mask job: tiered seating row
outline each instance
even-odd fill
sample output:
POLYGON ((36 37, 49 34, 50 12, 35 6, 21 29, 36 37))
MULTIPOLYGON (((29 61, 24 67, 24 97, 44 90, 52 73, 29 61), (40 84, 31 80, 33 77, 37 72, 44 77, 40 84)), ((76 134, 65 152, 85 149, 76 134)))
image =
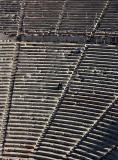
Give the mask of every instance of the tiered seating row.
POLYGON ((100 24, 100 27, 98 28, 98 32, 102 31, 105 32, 112 32, 110 33, 114 32, 118 32, 118 1, 116 0, 112 0, 110 3, 110 4, 107 10, 105 15, 102 20, 100 24))
POLYGON ((21 0, 2 0, 4 1, 0 1, 0 32, 4 32, 3 33, 12 35, 17 33, 19 18, 20 6, 21 0))
MULTIPOLYGON (((21 4, 24 1, 20 0, 20 1, 16 0, 14 1, 8 0, 2 1, 4 0, 0 1, 0 9, 1 13, 0 18, 0 32, 7 34, 11 36, 15 36, 17 31, 18 31, 18 27, 19 23, 22 23, 22 28, 26 34, 24 35, 30 34, 41 33, 41 35, 45 34, 46 33, 50 35, 51 33, 53 34, 57 30, 58 30, 60 34, 66 34, 73 35, 83 33, 87 34, 91 32, 95 26, 96 23, 104 7, 107 2, 107 0, 101 0, 97 1, 91 0, 92 1, 87 0, 83 1, 73 0, 68 1, 68 0, 55 1, 53 0, 38 1, 28 0, 25 1, 23 9, 24 14, 22 18, 20 17, 20 13, 22 9, 21 4)), ((117 8, 118 3, 117 0, 112 0, 114 1, 111 1, 105 15, 100 23, 97 33, 106 32, 117 32, 117 26, 118 22, 117 17, 118 13, 117 8)))
POLYGON ((88 1, 90 0, 80 1, 76 0, 72 0, 67 3, 63 18, 62 22, 60 26, 60 32, 63 31, 72 33, 75 32, 75 33, 80 32, 91 32, 93 29, 103 9, 107 1, 105 0, 93 1, 95 0, 88 1))
POLYGON ((99 160, 116 160, 118 157, 118 145, 114 146, 113 147, 107 154, 106 152, 106 155, 102 158, 99 160))
MULTIPOLYGON (((4 110, 7 100, 8 93, 9 87, 10 78, 11 74, 12 65, 12 61, 15 50, 14 51, 15 45, 12 43, 0 43, 0 132, 3 126, 1 125, 3 124, 2 119, 4 114, 4 110)), ((2 141, 1 136, 1 131, 0 134, 0 151, 1 149, 1 144, 2 146, 1 141, 2 141)))
POLYGON ((60 33, 64 32, 66 33, 67 32, 71 33, 71 32, 75 33, 80 32, 91 32, 104 7, 107 0, 102 0, 96 1, 92 0, 91 3, 89 0, 83 1, 73 0, 65 2, 64 0, 58 1, 51 0, 39 2, 40 1, 35 1, 29 0, 31 1, 26 1, 25 13, 24 24, 24 28, 25 32, 35 33, 40 32, 48 32, 55 31, 55 30, 57 26, 60 13, 63 13, 62 18, 62 22, 60 22, 58 28, 60 33), (65 7, 64 5, 65 3, 65 7))
MULTIPOLYGON (((22 0, 17 0, 13 1, 9 0, 4 0, 6 1, 1 0, 0 3, 0 13, 1 11, 0 20, 0 32, 7 34, 11 36, 15 36, 17 31, 18 31, 18 27, 19 23, 22 23, 23 25, 24 32, 28 33, 28 34, 32 33, 34 34, 38 32, 43 34, 46 33, 51 33, 51 31, 56 32, 54 31, 58 28, 60 34, 62 33, 67 34, 71 34, 73 35, 79 33, 90 33, 93 29, 104 7, 107 2, 107 0, 101 0, 97 1, 91 0, 92 1, 86 0, 85 1, 71 0, 66 2, 66 0, 57 1, 51 0, 40 1, 26 0, 24 4, 24 9, 23 7, 24 13, 23 18, 20 17, 21 7, 22 0), (61 19, 59 22, 60 14, 61 15, 61 19), (20 19, 22 19, 22 22, 20 22, 20 19)), ((118 14, 117 8, 118 4, 117 0, 112 0, 105 15, 100 23, 97 33, 106 32, 118 32, 117 26, 118 22, 117 18, 118 14)))
MULTIPOLYGON (((98 121, 105 112, 114 99, 114 97, 117 93, 118 77, 118 59, 117 48, 112 46, 89 46, 88 50, 84 59, 81 63, 75 76, 71 81, 68 93, 66 94, 64 99, 60 107, 56 113, 54 118, 45 136, 41 141, 37 152, 33 156, 38 158, 41 160, 46 159, 44 160, 66 159, 65 155, 68 154, 73 147, 77 142, 82 141, 84 148, 81 147, 81 158, 90 159, 94 159, 99 157, 100 153, 96 152, 94 153, 95 149, 89 149, 89 146, 94 148, 94 139, 94 134, 91 133, 93 136, 89 139, 90 143, 87 141, 84 142, 84 138, 86 134, 91 128, 94 124, 94 123, 98 121)), ((112 117, 105 115, 108 118, 104 119, 109 122, 104 122, 104 120, 99 123, 107 127, 110 120, 110 118, 112 122, 112 117)), ((112 134, 115 138, 117 134, 117 130, 113 130, 115 131, 108 134, 112 134)), ((74 158, 69 157, 70 159, 79 158, 79 156, 74 155, 74 158)), ((113 117, 118 114, 113 111, 113 117)), ((113 128, 117 128, 116 124, 115 122, 113 128)), ((112 126, 108 129, 112 131, 112 126)), ((104 154, 104 147, 100 147, 102 148, 104 154)), ((101 129, 102 134, 102 127, 97 127, 101 129)), ((96 139, 96 146, 98 143, 96 139)), ((117 120, 117 116, 116 118, 113 120, 117 120)), ((99 131, 95 134, 99 134, 99 131)), ((101 145, 102 141, 100 144, 101 145)), ((74 152, 72 155, 73 156, 74 152)))
POLYGON ((24 23, 24 28, 25 32, 33 32, 33 33, 37 32, 50 31, 54 30, 58 21, 59 15, 62 9, 62 8, 64 1, 65 0, 50 0, 40 1, 34 0, 36 1, 30 0, 26 0, 25 14, 24 23))
POLYGON ((71 160, 76 160, 84 158, 86 159, 95 160, 93 159, 100 160, 105 159, 105 158, 110 150, 112 150, 110 154, 114 154, 110 156, 107 157, 109 157, 108 160, 111 156, 114 160, 115 157, 117 159, 118 157, 116 156, 117 154, 118 155, 116 151, 118 149, 113 146, 117 146, 118 139, 117 134, 118 136, 118 98, 115 103, 110 109, 106 115, 104 115, 103 119, 100 120, 96 127, 94 127, 94 128, 82 142, 78 144, 77 148, 75 150, 68 159, 71 160), (116 155, 113 153, 114 152, 116 152, 116 155), (114 148, 113 150, 111 149, 114 148))
POLYGON ((7 130, 7 136, 5 142, 5 148, 4 157, 9 157, 14 158, 12 157, 22 158, 28 155, 27 153, 31 151, 42 131, 50 115, 53 111, 64 89, 69 78, 72 73, 80 55, 80 54, 72 51, 79 47, 79 45, 71 44, 50 44, 30 43, 28 44, 21 44, 20 52, 18 62, 18 70, 16 74, 15 80, 15 84, 12 99, 12 104, 9 117, 9 122, 7 130))

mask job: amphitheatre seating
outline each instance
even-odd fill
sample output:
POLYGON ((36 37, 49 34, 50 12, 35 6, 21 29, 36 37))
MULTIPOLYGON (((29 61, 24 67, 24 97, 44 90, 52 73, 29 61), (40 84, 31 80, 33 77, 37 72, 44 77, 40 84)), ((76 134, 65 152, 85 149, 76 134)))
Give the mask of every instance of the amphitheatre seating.
POLYGON ((61 12, 64 1, 65 0, 47 0, 41 1, 35 0, 26 0, 25 12, 24 23, 24 31, 27 32, 31 33, 42 32, 46 32, 50 31, 55 30, 55 27, 58 21, 59 15, 60 11, 61 12))
POLYGON ((59 15, 62 14, 61 22, 59 24, 59 32, 75 32, 75 33, 80 32, 84 32, 87 30, 89 33, 93 29, 95 21, 98 19, 101 12, 104 7, 106 0, 102 0, 96 1, 92 0, 90 4, 90 2, 89 0, 83 1, 73 0, 67 1, 67 3, 63 0, 59 1, 49 0, 48 1, 46 0, 41 2, 37 1, 29 0, 27 1, 26 2, 25 10, 24 25, 24 30, 25 32, 34 33, 41 32, 43 33, 48 32, 55 31, 56 27, 58 23, 59 15), (62 6, 64 6, 64 2, 65 3, 65 7, 62 6))
MULTIPOLYGON (((110 153, 112 157, 116 156, 115 140, 117 139, 117 101, 114 102, 115 97, 117 97, 118 85, 118 49, 116 46, 94 45, 87 45, 83 58, 84 59, 80 59, 83 48, 77 44, 68 44, 60 43, 62 44, 44 43, 21 43, 20 47, 15 83, 12 98, 12 105, 10 110, 8 127, 7 128, 7 134, 5 140, 3 158, 29 158, 28 155, 33 158, 37 158, 41 160, 46 159, 44 160, 66 159, 66 155, 71 160, 78 159, 79 157, 92 160, 101 158, 104 160, 110 153), (76 72, 71 78, 71 76, 77 64, 78 60, 79 59, 81 60, 76 72), (64 96, 56 111, 54 111, 61 97, 64 96), (32 152, 37 143, 38 145, 33 155, 32 152), (64 92, 69 80, 68 90, 64 92), (44 127, 50 125, 46 132, 44 127), (51 118, 52 113, 56 114, 51 118), (42 132, 43 134, 42 138, 40 139, 42 132), (58 86, 62 83, 61 87, 58 86), (50 117, 51 119, 50 123, 49 123, 50 117)), ((2 65, 2 60, 6 61, 5 67, 11 64, 15 46, 13 43, 1 44, 1 61, 0 65, 2 65), (6 52, 7 58, 2 58, 6 52), (11 55, 9 60, 7 55, 11 55)), ((2 89, 0 93, 6 91, 4 99, 2 94, 0 98, 2 100, 0 113, 1 115, 0 120, 2 123, 2 115, 6 101, 10 75, 11 71, 11 67, 7 68, 6 72, 8 77, 7 79, 6 75, 4 80, 5 84, 1 83, 1 88, 5 86, 5 90, 2 89)))
POLYGON ((113 33, 111 37, 109 32, 117 32, 118 16, 118 0, 111 0, 109 4, 107 0, 0 0, 0 64, 0 159, 7 160, 17 159, 26 160, 26 159, 53 160, 117 160, 118 154, 118 77, 118 46, 116 46, 118 39, 117 34, 113 33), (16 42, 10 42, 13 38, 17 33, 16 42), (105 45, 107 40, 110 43, 115 45, 105 45), (91 44, 95 42, 100 45, 91 44), (78 43, 68 43, 75 41, 78 43), (41 41, 40 43, 35 41, 41 41))
POLYGON ((117 32, 118 34, 118 1, 116 0, 112 0, 110 3, 110 4, 105 14, 105 15, 102 20, 100 24, 100 27, 98 28, 98 32, 102 31, 105 32, 117 32))
POLYGON ((89 132, 87 137, 84 137, 84 139, 82 139, 76 148, 71 154, 71 156, 67 159, 72 160, 76 160, 84 158, 87 159, 89 158, 91 160, 95 159, 98 160, 104 160, 107 158, 108 158, 107 160, 116 160, 118 157, 118 150, 116 146, 117 146, 118 138, 118 100, 116 102, 110 109, 102 118, 94 128, 89 132), (111 154, 110 156, 108 155, 111 154))
POLYGON ((20 4, 21 0, 1 0, 0 3, 0 32, 4 32, 3 33, 12 35, 17 33, 18 26, 18 22, 20 9, 20 4))
MULTIPOLYGON (((14 50, 15 45, 12 43, 1 43, 0 41, 0 129, 1 131, 2 123, 3 112, 6 104, 7 98, 9 87, 10 78, 12 66, 12 61, 14 50)), ((1 147, 1 142, 0 144, 0 149, 1 147)))
POLYGON ((60 32, 68 32, 72 33, 85 32, 91 32, 94 27, 95 24, 97 19, 99 18, 101 12, 105 5, 106 0, 101 0, 97 1, 91 0, 83 0, 85 1, 79 0, 70 0, 72 1, 68 1, 67 5, 66 5, 64 13, 62 22, 60 26, 60 32))
POLYGON ((114 146, 101 160, 116 160, 118 156, 118 147, 116 146, 117 147, 114 146))
POLYGON ((15 84, 12 99, 12 104, 9 117, 9 121, 7 131, 7 136, 5 142, 5 148, 4 156, 22 158, 26 156, 28 152, 30 152, 35 144, 36 141, 40 135, 49 117, 59 100, 69 79, 80 56, 80 54, 75 52, 79 45, 75 44, 53 44, 49 43, 45 44, 41 43, 21 43, 20 51, 17 68, 18 70, 16 74, 15 80, 15 84), (61 82, 62 86, 59 85, 61 82), (15 134, 15 139, 14 137, 15 134))
POLYGON ((50 125, 48 129, 44 134, 33 156, 38 158, 41 160, 46 159, 44 160, 66 159, 65 154, 71 160, 80 159, 84 159, 83 158, 92 160, 96 159, 96 160, 103 156, 107 152, 107 148, 112 147, 109 145, 115 145, 115 139, 117 138, 118 130, 118 126, 117 105, 116 101, 114 102, 115 97, 118 91, 118 58, 117 47, 112 46, 96 45, 90 45, 85 53, 85 57, 80 64, 78 68, 77 72, 71 80, 68 92, 65 95, 63 101, 56 112, 54 117, 51 121, 50 125), (77 143, 81 143, 80 144, 74 153, 73 149, 77 143), (68 154, 72 148, 72 153, 70 157, 68 154), (111 140, 110 137, 114 137, 111 140), (103 147, 102 143, 103 140, 103 147))

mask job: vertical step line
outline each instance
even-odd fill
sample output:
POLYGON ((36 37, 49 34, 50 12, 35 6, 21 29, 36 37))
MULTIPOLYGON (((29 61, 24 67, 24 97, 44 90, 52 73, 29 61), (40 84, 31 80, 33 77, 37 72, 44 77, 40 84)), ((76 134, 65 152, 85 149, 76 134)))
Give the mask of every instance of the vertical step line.
POLYGON ((22 40, 21 37, 24 32, 23 26, 25 25, 23 25, 24 23, 25 12, 26 0, 22 0, 20 6, 21 4, 20 8, 21 6, 20 10, 19 19, 17 33, 17 41, 21 41, 22 40), (20 38, 20 39, 19 40, 19 38, 20 38))
POLYGON ((62 8, 61 13, 60 11, 58 21, 55 28, 55 34, 58 34, 59 29, 62 22, 63 17, 65 9, 66 9, 66 6, 69 0, 65 0, 63 5, 62 8))
POLYGON ((101 12, 101 13, 97 21, 96 22, 96 23, 91 33, 90 34, 90 41, 92 37, 98 28, 99 25, 102 20, 103 16, 105 15, 106 11, 108 8, 110 4, 111 0, 107 0, 103 9, 101 12))

